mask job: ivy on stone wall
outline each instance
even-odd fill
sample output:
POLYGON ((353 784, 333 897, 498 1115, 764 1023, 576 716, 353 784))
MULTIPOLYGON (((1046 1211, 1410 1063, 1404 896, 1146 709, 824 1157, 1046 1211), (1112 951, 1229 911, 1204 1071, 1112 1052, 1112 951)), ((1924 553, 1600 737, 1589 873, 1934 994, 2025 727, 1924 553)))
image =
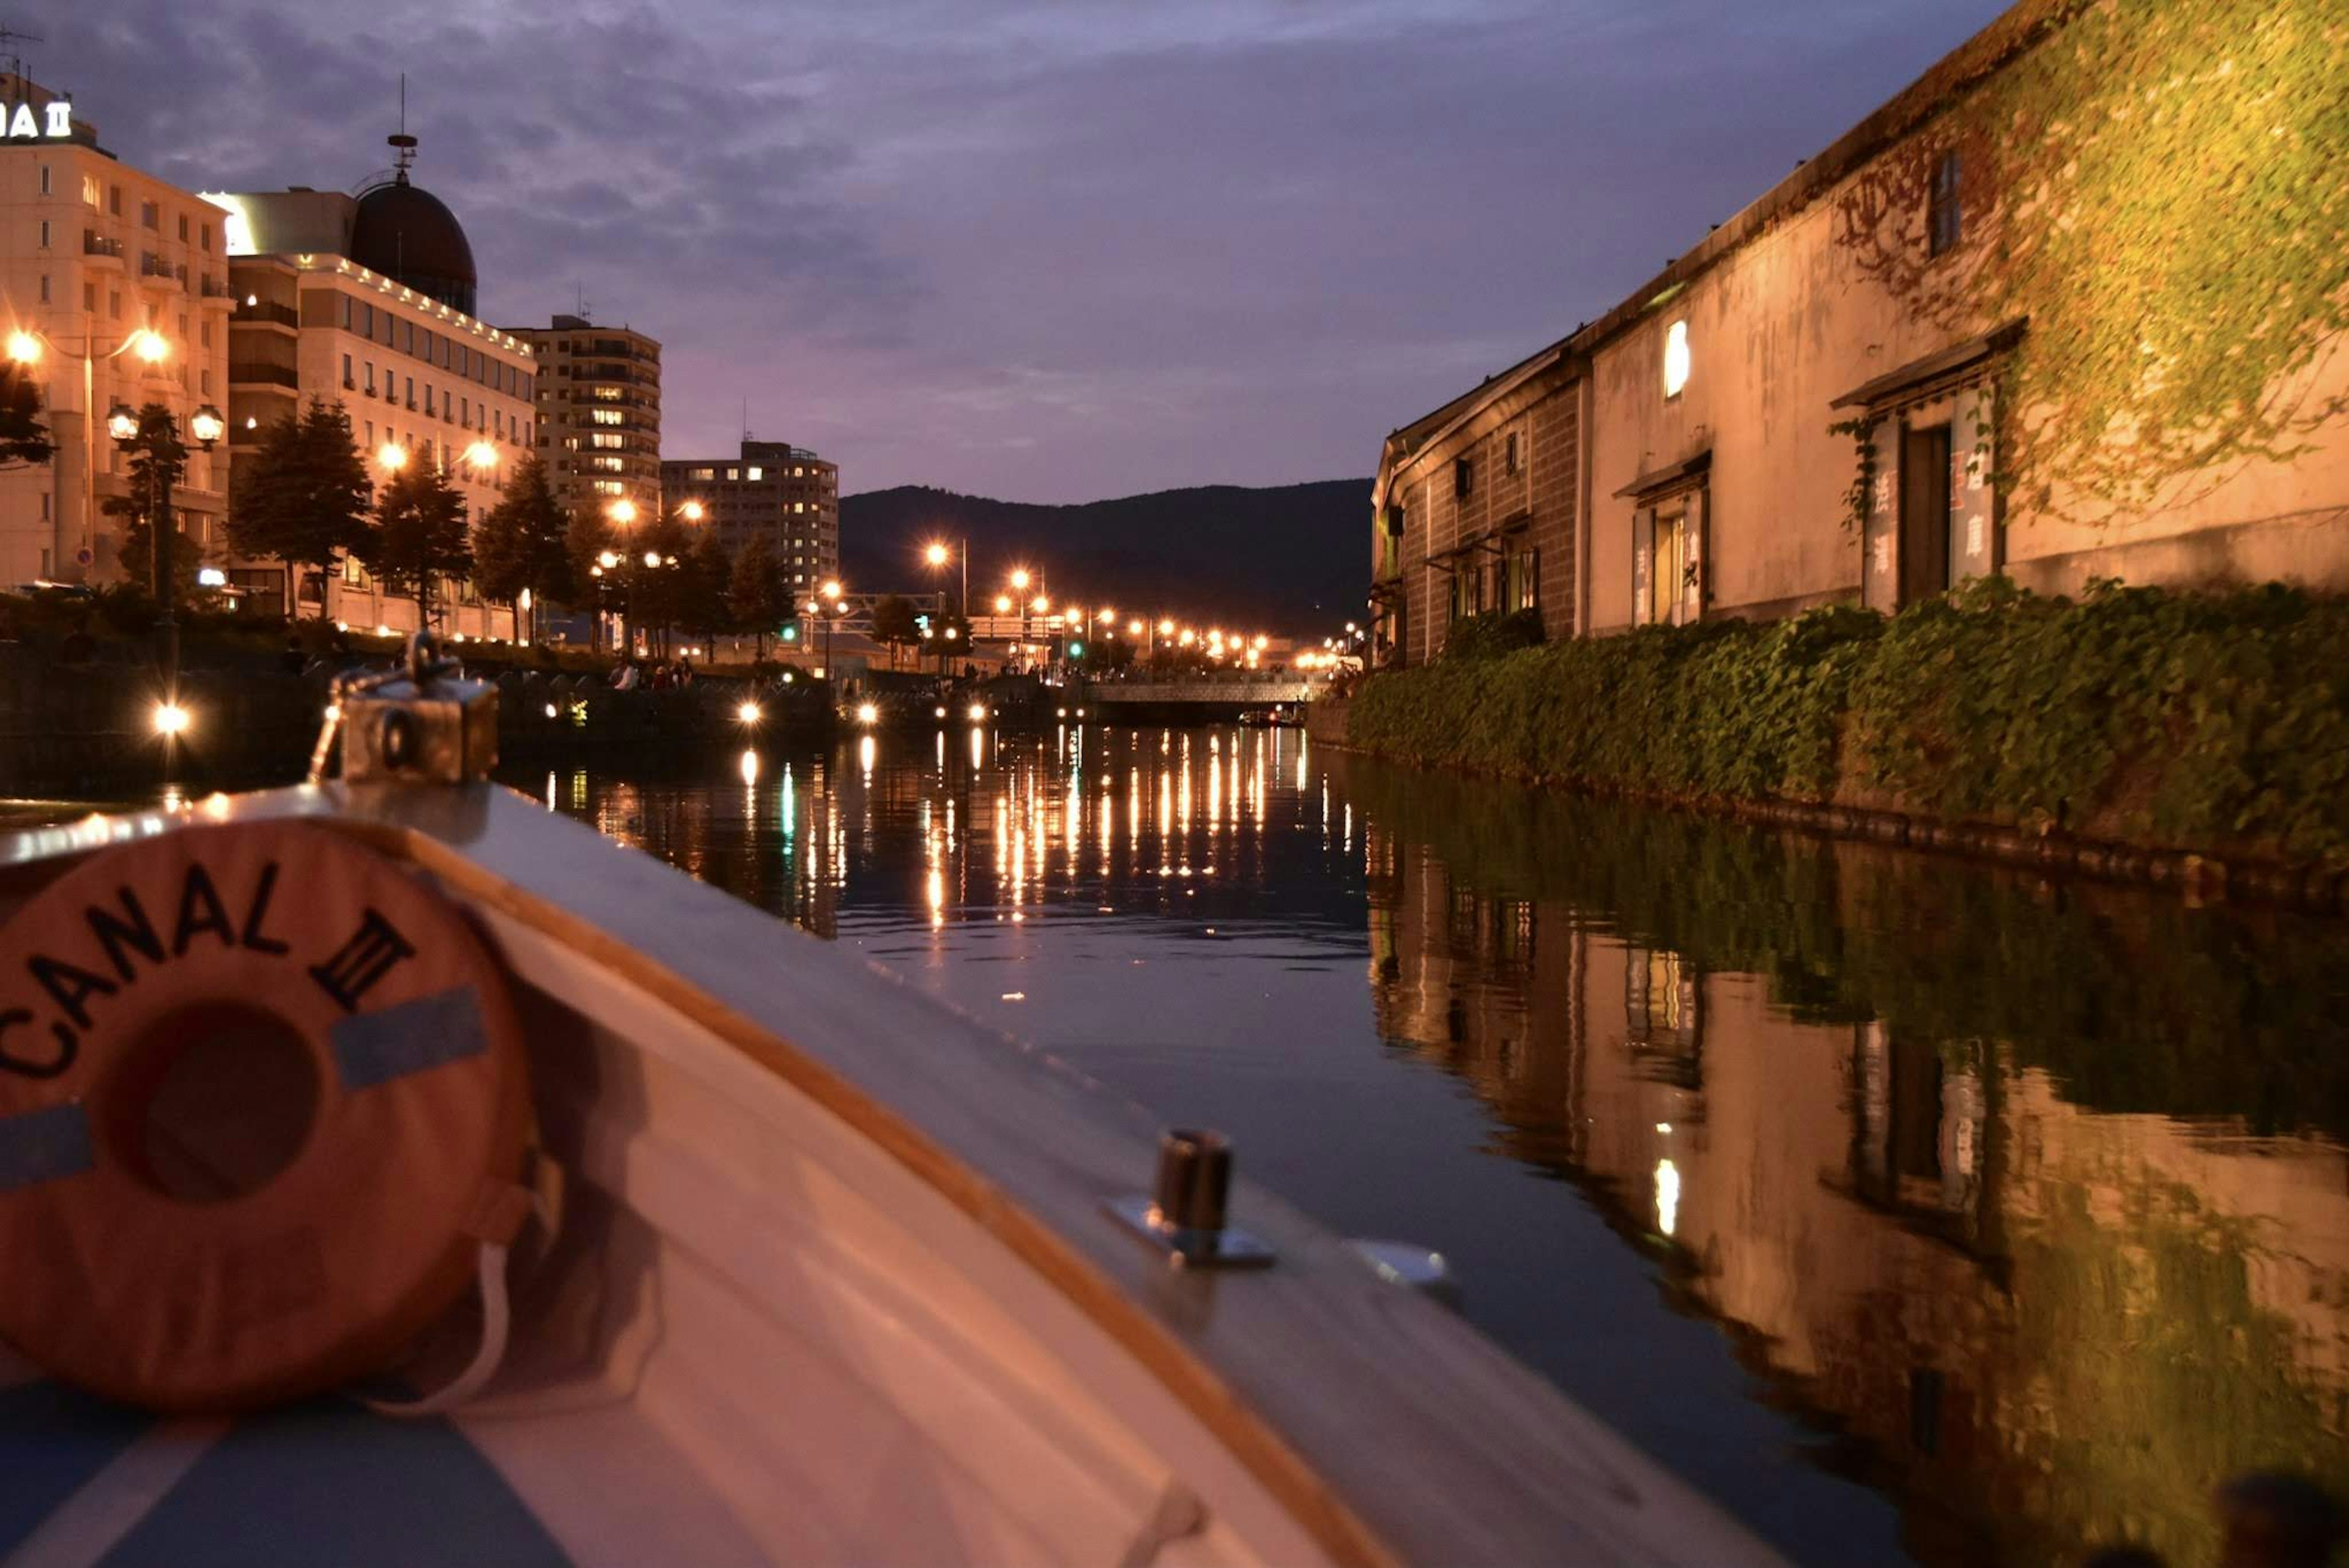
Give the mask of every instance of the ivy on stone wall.
POLYGON ((2076 601, 2035 596, 1987 577, 1887 618, 1852 607, 1828 607, 1776 624, 1720 621, 1560 642, 1491 659, 1438 664, 1368 680, 1348 717, 1350 743, 1397 758, 1687 799, 1786 799, 1888 806, 1929 817, 2054 826, 2097 838, 2349 863, 2349 601, 2315 599, 2279 587, 2209 596, 2098 584, 2076 601))
POLYGON ((1854 478, 1842 495, 1845 528, 1856 534, 1863 533, 1871 513, 1874 487, 1879 466, 1875 439, 1882 416, 1868 414, 1830 424, 1827 433, 1851 437, 1855 445, 1854 478))
POLYGON ((2222 0, 2100 0, 1971 91, 1940 119, 1880 156, 1836 199, 1836 238, 1867 275, 1919 317, 1953 330, 1981 330, 2027 316, 2031 327, 2001 375, 2002 481, 2029 511, 2086 520, 2191 503, 2250 459, 2291 459, 2319 426, 2349 411, 2349 400, 2313 390, 2316 375, 2349 333, 2349 17, 2333 7, 2222 0), (1953 252, 1929 257, 1925 226, 1930 173, 1949 149, 1960 151, 1965 236, 1953 252))

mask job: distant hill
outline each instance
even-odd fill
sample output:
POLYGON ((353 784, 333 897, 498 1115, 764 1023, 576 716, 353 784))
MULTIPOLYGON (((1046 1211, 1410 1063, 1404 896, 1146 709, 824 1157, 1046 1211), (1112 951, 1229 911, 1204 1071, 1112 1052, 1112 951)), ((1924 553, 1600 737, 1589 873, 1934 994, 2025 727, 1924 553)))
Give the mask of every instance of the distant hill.
POLYGON ((1047 570, 1050 593, 1137 613, 1151 611, 1303 634, 1360 618, 1368 577, 1371 481, 1362 478, 1263 488, 1207 485, 1065 506, 1011 503, 915 485, 846 496, 840 503, 844 574, 858 589, 923 589, 934 582, 921 557, 927 541, 968 538, 972 599, 983 607, 1001 590, 1008 572, 1020 564, 1047 570))

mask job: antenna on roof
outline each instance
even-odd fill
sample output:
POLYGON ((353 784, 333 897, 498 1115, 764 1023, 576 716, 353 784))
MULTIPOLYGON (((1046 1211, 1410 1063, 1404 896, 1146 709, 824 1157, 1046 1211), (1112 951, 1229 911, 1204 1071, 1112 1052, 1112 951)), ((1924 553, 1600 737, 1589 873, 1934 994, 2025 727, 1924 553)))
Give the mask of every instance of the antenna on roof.
POLYGON ((748 421, 747 406, 747 396, 741 401, 741 440, 746 442, 751 440, 751 431, 748 421))
POLYGON ((40 43, 46 41, 42 36, 8 28, 5 24, 0 24, 0 49, 7 50, 4 57, 9 74, 14 76, 21 84, 26 78, 25 62, 21 52, 16 46, 26 43, 40 43))
POLYGON ((388 144, 395 150, 394 182, 403 185, 409 183, 409 171, 414 161, 419 140, 406 131, 406 78, 403 71, 399 77, 399 131, 388 139, 388 144))

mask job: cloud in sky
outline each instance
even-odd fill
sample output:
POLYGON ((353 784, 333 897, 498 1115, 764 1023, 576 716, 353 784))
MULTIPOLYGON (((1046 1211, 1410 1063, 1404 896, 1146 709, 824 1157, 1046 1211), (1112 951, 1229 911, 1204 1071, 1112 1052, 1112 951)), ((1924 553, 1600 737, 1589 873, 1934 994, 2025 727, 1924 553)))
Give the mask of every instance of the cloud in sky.
POLYGON ((916 481, 1026 500, 1071 500, 1199 483, 1272 483, 1368 472, 1382 434, 1600 311, 1923 70, 2000 9, 1989 0, 1837 0, 1759 7, 1740 0, 876 0, 815 5, 747 0, 230 0, 183 7, 143 1, 44 17, 34 74, 71 89, 111 150, 194 189, 352 185, 385 162, 404 69, 422 183, 451 203, 473 239, 491 319, 526 325, 585 297, 599 320, 626 321, 665 341, 665 444, 672 456, 726 449, 744 414, 759 435, 814 446, 840 461, 850 490, 916 481))

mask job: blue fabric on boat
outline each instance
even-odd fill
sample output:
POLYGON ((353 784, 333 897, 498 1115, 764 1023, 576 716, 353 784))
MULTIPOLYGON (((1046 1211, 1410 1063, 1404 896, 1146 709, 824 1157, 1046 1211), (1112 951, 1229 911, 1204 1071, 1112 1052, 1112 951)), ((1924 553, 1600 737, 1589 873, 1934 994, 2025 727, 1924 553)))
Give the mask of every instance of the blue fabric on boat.
POLYGON ((0 1119, 0 1193, 94 1169, 94 1151, 84 1106, 69 1102, 0 1119))
POLYGON ((333 1397, 246 1419, 195 1464, 181 1482, 101 1560, 102 1568, 432 1568, 449 1564, 495 1564, 502 1568, 570 1568, 569 1559, 490 1463, 445 1420, 393 1420, 333 1397))
POLYGON ((150 1417, 45 1379, 0 1391, 0 1559, 18 1546, 51 1511, 132 1444, 150 1425, 150 1417))
POLYGON ((465 985, 336 1022, 331 1029, 331 1047, 344 1088, 354 1092, 483 1053, 489 1044, 478 998, 471 985, 465 985))

